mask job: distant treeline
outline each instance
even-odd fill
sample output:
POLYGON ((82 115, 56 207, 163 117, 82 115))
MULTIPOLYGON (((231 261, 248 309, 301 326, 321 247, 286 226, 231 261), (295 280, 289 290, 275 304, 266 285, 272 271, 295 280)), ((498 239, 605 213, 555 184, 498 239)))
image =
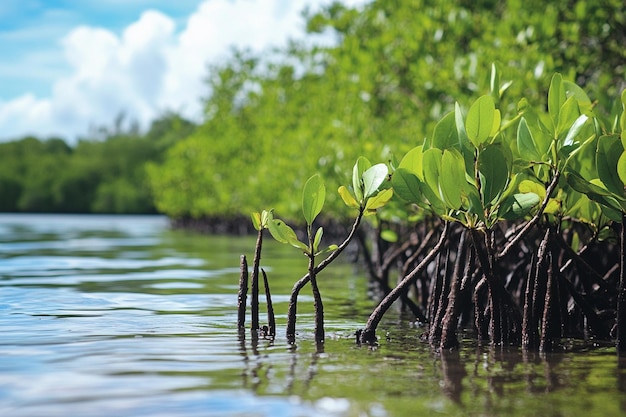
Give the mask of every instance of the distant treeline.
POLYGON ((79 140, 74 147, 59 138, 40 139, 33 137, 26 137, 16 141, 0 143, 0 212, 104 213, 152 213, 157 212, 147 179, 145 166, 147 162, 159 162, 168 148, 192 132, 196 125, 174 114, 167 114, 152 123, 147 133, 141 133, 135 128, 122 129, 119 122, 114 128, 103 128, 93 133, 93 137, 79 140))
MULTIPOLYGON (((234 51, 231 57, 209 67, 207 82, 211 94, 204 100, 205 119, 197 127, 173 114, 156 121, 146 134, 114 131, 96 140, 82 140, 72 147, 57 139, 42 141, 32 138, 0 145, 0 211, 114 212, 162 212, 175 219, 232 218, 272 207, 286 219, 300 218, 300 202, 293 195, 313 173, 320 173, 331 191, 345 182, 358 155, 389 162, 423 142, 432 132, 436 122, 455 108, 456 101, 465 111, 471 102, 489 90, 491 63, 498 63, 506 91, 498 105, 504 115, 513 115, 526 104, 515 101, 521 96, 533 103, 543 103, 554 71, 584 88, 594 102, 595 111, 609 113, 626 81, 626 13, 622 0, 583 0, 552 2, 533 0, 483 1, 433 0, 375 0, 360 9, 345 8, 338 2, 306 18, 309 33, 334 33, 338 42, 331 46, 315 47, 294 42, 267 58, 244 51, 234 51)), ((336 192, 328 192, 325 213, 340 219, 348 213, 336 192)))

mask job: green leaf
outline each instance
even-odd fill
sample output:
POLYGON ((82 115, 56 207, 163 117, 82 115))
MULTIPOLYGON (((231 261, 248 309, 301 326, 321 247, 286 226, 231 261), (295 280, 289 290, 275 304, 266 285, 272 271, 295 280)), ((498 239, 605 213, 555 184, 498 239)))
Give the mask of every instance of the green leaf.
POLYGON ((392 176, 391 182, 395 193, 397 195, 401 198, 411 203, 417 203, 421 201, 422 197, 420 187, 420 181, 414 173, 407 169, 402 167, 395 170, 392 176))
POLYGON ((574 122, 569 129, 567 134, 563 142, 563 146, 570 146, 578 143, 581 141, 576 141, 576 138, 589 118, 589 117, 583 114, 578 117, 574 122))
POLYGON ((273 214, 272 209, 270 210, 263 210, 261 214, 261 226, 265 228, 267 228, 268 224, 273 220, 273 214))
POLYGON ((338 188, 338 192, 344 203, 349 207, 358 209, 360 207, 359 204, 354 197, 346 187, 342 185, 338 188))
POLYGON ((313 252, 316 253, 318 252, 321 241, 323 234, 323 228, 321 227, 319 228, 318 228, 314 238, 313 247, 313 252))
POLYGON ((307 180, 304 187, 302 198, 302 207, 305 220, 310 226, 322 210, 325 200, 325 185, 320 175, 316 174, 307 180))
POLYGON ((471 143, 468 138, 463 117, 462 111, 458 102, 455 102, 455 108, 454 112, 455 118, 455 123, 457 131, 457 135, 460 144, 462 148, 471 146, 471 143))
POLYGON ((522 193, 532 193, 536 194, 543 200, 546 194, 546 190, 544 185, 534 181, 530 180, 522 180, 519 185, 519 191, 522 193))
POLYGON ((621 179, 618 170, 618 162, 624 152, 624 149, 620 140, 617 136, 602 136, 598 139, 596 157, 596 164, 599 177, 602 182, 610 192, 620 197, 624 197, 624 183, 621 179))
POLYGON ((426 150, 423 154, 423 169, 425 186, 430 188, 430 189, 435 195, 439 195, 439 181, 441 166, 441 161, 443 153, 440 149, 434 148, 426 150))
POLYGON ((561 107, 566 100, 566 95, 562 85, 562 77, 560 73, 555 73, 552 77, 548 93, 548 112, 553 122, 555 129, 558 124, 559 120, 559 115, 561 107))
POLYGON ((505 156, 499 145, 494 144, 488 146, 480 152, 478 160, 478 167, 481 178, 481 191, 483 204, 487 206, 495 200, 505 189, 510 177, 509 168, 507 164, 505 156))
POLYGON ((384 230, 380 233, 380 237, 385 241, 389 242, 394 243, 398 241, 398 237, 397 233, 391 230, 387 229, 385 230, 384 230))
POLYGON ((261 230, 261 214, 257 212, 253 212, 252 214, 251 212, 251 217, 252 223, 254 227, 257 231, 261 230))
POLYGON ((443 150, 451 148, 459 148, 460 144, 455 121, 455 112, 449 112, 436 124, 430 144, 431 147, 443 150))
POLYGON ((499 217, 508 220, 517 220, 522 218, 529 214, 532 209, 540 203, 541 199, 536 193, 517 193, 505 198, 500 206, 498 213, 499 217))
POLYGON ((268 228, 270 232, 274 239, 281 243, 286 243, 291 245, 308 253, 309 249, 307 245, 299 241, 295 232, 292 228, 279 219, 275 219, 268 224, 268 228))
POLYGON ((364 197, 363 190, 363 183, 362 178, 363 174, 367 169, 371 167, 371 163, 367 158, 363 157, 359 157, 356 162, 353 168, 353 173, 352 177, 353 187, 356 199, 359 202, 363 201, 364 197))
POLYGON ((388 169, 386 165, 382 163, 373 166, 365 171, 362 176, 363 186, 363 192, 364 198, 367 198, 373 194, 380 187, 387 177, 388 173, 388 169))
POLYGON ((491 66, 490 83, 490 92, 492 97, 495 101, 499 101, 500 97, 499 91, 500 85, 500 74, 494 62, 491 66))
POLYGON ((439 186, 441 194, 448 207, 455 210, 460 208, 462 204, 462 194, 467 182, 465 178, 465 165, 462 155, 457 151, 444 150, 441 162, 441 171, 446 174, 439 177, 439 186))
POLYGON ((466 120, 465 126, 467 135, 470 141, 477 147, 486 142, 490 135, 494 126, 495 110, 495 104, 492 97, 487 95, 482 95, 470 108, 466 120))
POLYGON ((612 195, 609 191, 601 187, 586 180, 582 177, 574 172, 566 172, 566 177, 568 184, 575 190, 586 195, 590 199, 615 211, 621 212, 622 208, 620 204, 612 195))
POLYGON ((580 116, 580 110, 577 102, 574 97, 570 97, 564 102, 559 111, 559 117, 555 133, 556 137, 561 138, 563 137, 565 132, 569 132, 570 129, 574 123, 580 116))
POLYGON ((528 126, 526 119, 522 117, 518 126, 517 135, 517 146, 521 157, 529 161, 541 161, 541 155, 538 149, 533 135, 528 126))
POLYGON ((367 203, 365 209, 368 210, 375 210, 382 207, 392 198, 393 194, 393 189, 390 188, 382 190, 374 196, 368 198, 367 203))
POLYGON ((622 92, 621 96, 622 108, 622 112, 620 118, 620 120, 621 140, 624 147, 626 150, 626 90, 625 88, 622 92))
POLYGON ((592 109, 592 103, 585 91, 580 87, 576 84, 570 81, 562 80, 562 85, 565 91, 566 97, 574 97, 580 106, 584 108, 585 111, 589 110, 590 112, 592 109))
POLYGON ((423 172, 422 163, 423 149, 422 144, 410 150, 402 159, 399 164, 398 168, 403 168, 407 170, 415 175, 421 180, 423 180, 423 172))
POLYGON ((623 152, 620 157, 617 164, 617 172, 619 177, 622 182, 622 183, 626 184, 626 152, 623 152))

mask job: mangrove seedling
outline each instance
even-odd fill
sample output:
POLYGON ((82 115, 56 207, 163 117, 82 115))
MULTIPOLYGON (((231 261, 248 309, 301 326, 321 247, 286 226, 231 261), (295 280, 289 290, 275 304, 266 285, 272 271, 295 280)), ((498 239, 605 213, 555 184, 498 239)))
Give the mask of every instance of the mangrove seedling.
POLYGON ((319 248, 323 232, 321 227, 313 234, 313 222, 320 213, 324 203, 325 195, 325 187, 319 175, 312 176, 305 185, 302 200, 303 212, 307 226, 308 243, 299 242, 294 231, 281 220, 275 218, 269 225, 269 230, 277 241, 287 243, 302 250, 309 259, 308 273, 295 283, 291 293, 288 311, 287 324, 287 338, 289 343, 295 343, 295 327, 297 311, 297 298, 301 289, 310 281, 312 285, 315 304, 315 338, 317 342, 323 342, 324 338, 323 319, 323 307, 316 276, 340 255, 354 237, 364 215, 373 214, 390 200, 393 194, 392 188, 379 190, 387 178, 388 168, 384 163, 373 165, 365 158, 359 157, 352 170, 352 191, 343 185, 337 190, 347 207, 358 209, 358 214, 348 235, 340 245, 332 245, 323 250, 319 248), (327 252, 331 253, 315 267, 315 261, 316 257, 327 252))

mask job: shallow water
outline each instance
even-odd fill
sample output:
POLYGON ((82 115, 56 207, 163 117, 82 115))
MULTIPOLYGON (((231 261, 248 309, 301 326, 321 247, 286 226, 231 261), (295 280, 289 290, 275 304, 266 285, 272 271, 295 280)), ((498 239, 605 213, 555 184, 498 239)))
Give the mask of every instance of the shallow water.
POLYGON ((375 303, 367 298, 366 281, 348 262, 331 266, 320 275, 320 285, 325 304, 327 338, 323 352, 318 352, 312 338, 312 298, 306 288, 300 298, 297 347, 291 349, 285 341, 284 328, 289 291, 295 279, 301 277, 307 261, 297 252, 268 240, 264 248, 264 265, 271 283, 279 333, 275 341, 253 340, 248 331, 242 336, 236 331, 236 304, 240 254, 252 255, 254 239, 209 236, 169 230, 166 218, 149 216, 94 216, 0 215, 0 416, 368 416, 617 416, 626 414, 626 369, 619 366, 612 347, 565 340, 566 352, 544 356, 486 349, 466 340, 461 351, 437 355, 419 341, 421 330, 392 310, 378 332, 382 337, 378 349, 355 346, 353 332, 363 325, 375 303))

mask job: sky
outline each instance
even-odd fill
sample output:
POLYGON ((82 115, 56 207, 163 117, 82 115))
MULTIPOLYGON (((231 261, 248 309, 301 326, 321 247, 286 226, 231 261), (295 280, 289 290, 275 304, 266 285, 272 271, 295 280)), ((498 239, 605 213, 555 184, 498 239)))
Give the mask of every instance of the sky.
MULTIPOLYGON (((89 134, 90 129, 102 126, 112 126, 116 116, 123 112, 129 120, 137 120, 144 129, 153 120, 168 111, 177 112, 195 121, 200 121, 202 116, 201 98, 209 94, 203 80, 207 75, 208 64, 216 64, 227 58, 232 47, 248 48, 259 53, 286 45, 288 39, 303 38, 305 22, 301 12, 307 7, 314 11, 333 2, 327 0, 0 0, 0 141, 18 139, 31 134, 39 138, 60 137, 72 142, 89 134)), ((365 4, 367 0, 342 0, 345 5, 358 6, 365 4)))

